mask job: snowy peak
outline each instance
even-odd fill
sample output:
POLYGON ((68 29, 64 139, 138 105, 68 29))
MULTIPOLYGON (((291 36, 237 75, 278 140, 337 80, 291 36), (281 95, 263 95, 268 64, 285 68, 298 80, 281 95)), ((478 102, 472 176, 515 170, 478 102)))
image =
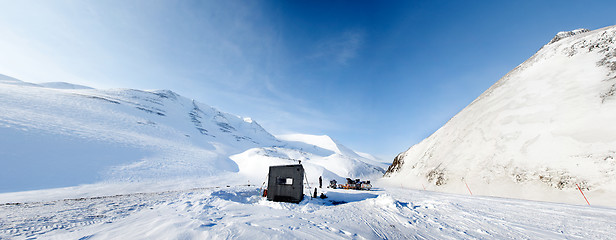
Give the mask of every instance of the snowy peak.
POLYGON ((332 138, 326 135, 319 135, 299 134, 289 134, 285 135, 278 135, 277 137, 282 140, 291 141, 301 142, 314 145, 324 149, 339 153, 337 145, 332 138))
POLYGON ((306 174, 311 182, 321 176, 327 181, 334 179, 341 181, 348 177, 352 178, 373 179, 380 178, 384 172, 382 164, 371 160, 376 158, 368 154, 363 154, 371 157, 370 159, 361 156, 354 151, 338 143, 327 135, 290 134, 277 136, 280 141, 278 146, 254 148, 248 150, 240 154, 231 156, 231 159, 238 163, 240 173, 250 177, 259 182, 268 171, 269 166, 278 165, 285 165, 301 163, 306 170, 306 174))
POLYGON ((358 158, 361 156, 352 150, 341 144, 336 141, 330 137, 326 135, 320 135, 298 134, 290 134, 286 135, 281 135, 277 138, 289 141, 300 142, 309 144, 314 145, 323 149, 329 150, 335 153, 340 154, 347 155, 358 158))
POLYGON ((332 152, 329 154, 337 154, 347 156, 361 161, 373 165, 377 166, 380 168, 386 168, 390 165, 378 158, 370 154, 356 151, 349 148, 335 140, 329 136, 324 135, 296 134, 289 134, 285 135, 278 135, 277 138, 294 143, 296 147, 301 143, 316 147, 319 149, 332 152))
POLYGON ((547 44, 551 44, 561 40, 565 38, 577 35, 583 33, 589 32, 591 30, 581 28, 580 29, 576 29, 571 31, 562 31, 557 33, 556 36, 547 44))
MULTIPOLYGON (((371 154, 357 152, 341 144, 337 141, 326 135, 294 134, 288 134, 286 135, 278 135, 277 138, 286 142, 286 145, 291 148, 300 149, 307 153, 320 156, 333 162, 338 161, 342 158, 346 163, 339 166, 333 166, 329 168, 331 170, 332 168, 345 169, 356 168, 348 171, 346 175, 351 177, 358 176, 378 175, 384 173, 384 169, 389 165, 371 154)), ((345 176, 345 174, 338 174, 341 176, 345 176)), ((345 171, 338 171, 339 173, 345 171)))

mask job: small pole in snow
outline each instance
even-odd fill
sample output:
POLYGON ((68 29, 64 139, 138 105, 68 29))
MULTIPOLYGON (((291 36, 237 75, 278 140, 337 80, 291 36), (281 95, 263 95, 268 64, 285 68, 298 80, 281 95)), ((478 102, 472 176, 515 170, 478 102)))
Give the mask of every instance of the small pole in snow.
POLYGON ((583 196, 589 206, 590 206, 589 202, 582 191, 578 184, 576 182, 576 185, 580 192, 583 196))
POLYGON ((423 190, 426 190, 424 184, 422 184, 423 190))
POLYGON ((471 196, 472 195, 473 195, 471 191, 466 182, 464 182, 471 196))

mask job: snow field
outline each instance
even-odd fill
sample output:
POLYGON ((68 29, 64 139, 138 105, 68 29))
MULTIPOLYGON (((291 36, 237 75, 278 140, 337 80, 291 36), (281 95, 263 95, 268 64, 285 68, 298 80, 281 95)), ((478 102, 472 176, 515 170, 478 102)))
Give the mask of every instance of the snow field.
POLYGON ((0 205, 0 237, 14 239, 38 238, 53 239, 274 239, 486 239, 612 239, 616 237, 616 209, 486 197, 478 197, 386 187, 377 184, 376 191, 360 191, 324 189, 329 199, 311 199, 307 197, 300 204, 270 202, 261 197, 259 188, 254 186, 211 187, 180 191, 171 191, 60 200, 43 202, 0 205))

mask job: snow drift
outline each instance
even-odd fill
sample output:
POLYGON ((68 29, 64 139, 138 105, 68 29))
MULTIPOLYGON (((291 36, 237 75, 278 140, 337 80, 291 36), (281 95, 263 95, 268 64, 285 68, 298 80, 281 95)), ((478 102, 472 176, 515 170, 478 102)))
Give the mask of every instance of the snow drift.
POLYGON ((352 177, 379 174, 385 171, 380 168, 361 161, 365 159, 346 147, 344 152, 322 149, 309 143, 301 144, 278 139, 260 126, 256 121, 223 112, 168 90, 158 90, 146 91, 131 89, 98 90, 83 86, 60 82, 39 84, 28 83, 0 74, 0 159, 3 166, 0 170, 0 192, 7 192, 68 186, 105 181, 132 182, 136 181, 204 177, 243 171, 242 177, 266 176, 268 164, 283 164, 296 163, 298 159, 305 160, 312 174, 336 172, 329 177, 352 177), (274 161, 263 151, 278 152, 274 161), (339 170, 327 169, 338 166, 345 166, 339 170), (246 166, 259 166, 253 170, 246 166))
POLYGON ((469 193, 468 185, 473 194, 498 196, 586 204, 579 191, 585 191, 591 203, 615 206, 616 188, 616 88, 616 27, 612 26, 593 31, 582 29, 560 33, 530 58, 507 74, 428 138, 398 155, 386 173, 387 182, 414 188, 426 188, 439 191, 462 193, 469 193))

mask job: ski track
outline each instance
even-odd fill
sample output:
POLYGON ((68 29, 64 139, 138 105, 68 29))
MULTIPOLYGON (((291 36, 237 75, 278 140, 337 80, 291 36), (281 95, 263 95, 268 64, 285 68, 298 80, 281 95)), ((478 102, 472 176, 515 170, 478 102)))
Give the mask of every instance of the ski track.
POLYGON ((113 238, 136 239, 260 239, 264 238, 273 239, 500 239, 616 239, 616 209, 610 208, 485 197, 478 197, 394 188, 377 188, 362 199, 352 195, 359 192, 346 190, 334 190, 341 199, 306 199, 299 204, 270 202, 259 196, 260 190, 253 186, 232 186, 219 188, 208 188, 152 193, 144 193, 27 203, 9 203, 0 205, 0 239, 106 239, 113 238), (331 200, 342 201, 351 200, 344 204, 332 205, 331 200))

